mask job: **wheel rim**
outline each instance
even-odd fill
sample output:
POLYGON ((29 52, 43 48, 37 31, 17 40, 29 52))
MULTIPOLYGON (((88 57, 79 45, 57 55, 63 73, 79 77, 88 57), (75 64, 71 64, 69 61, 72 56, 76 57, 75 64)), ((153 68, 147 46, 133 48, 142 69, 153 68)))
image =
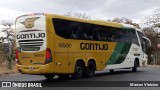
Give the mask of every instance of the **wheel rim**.
POLYGON ((77 68, 76 72, 79 77, 82 73, 82 68, 79 66, 77 66, 77 68))

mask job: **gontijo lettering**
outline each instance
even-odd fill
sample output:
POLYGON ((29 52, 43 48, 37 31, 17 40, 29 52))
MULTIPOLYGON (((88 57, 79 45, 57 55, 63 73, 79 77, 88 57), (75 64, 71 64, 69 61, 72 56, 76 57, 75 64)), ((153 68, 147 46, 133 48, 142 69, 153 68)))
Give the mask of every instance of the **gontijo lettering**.
POLYGON ((44 38, 45 37, 45 33, 32 33, 28 34, 17 34, 17 39, 25 39, 38 38, 44 38))
POLYGON ((80 49, 83 50, 108 50, 108 44, 104 44, 92 43, 80 43, 80 49))

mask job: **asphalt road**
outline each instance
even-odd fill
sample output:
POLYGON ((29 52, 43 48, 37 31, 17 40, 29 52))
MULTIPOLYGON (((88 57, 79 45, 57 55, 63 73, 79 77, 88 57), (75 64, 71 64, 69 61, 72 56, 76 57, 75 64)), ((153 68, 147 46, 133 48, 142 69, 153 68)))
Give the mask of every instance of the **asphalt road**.
MULTIPOLYGON (((14 81, 35 82, 39 82, 46 85, 50 87, 40 88, 36 88, 36 89, 41 90, 42 89, 49 90, 53 88, 55 90, 57 89, 62 90, 75 90, 75 89, 79 90, 83 89, 84 90, 120 90, 125 90, 123 89, 130 90, 160 90, 160 87, 104 87, 100 87, 98 84, 108 83, 109 82, 117 84, 118 83, 123 86, 123 82, 126 81, 130 82, 139 81, 158 81, 160 84, 160 67, 142 67, 137 69, 139 70, 136 72, 132 72, 131 69, 121 69, 115 70, 115 72, 113 73, 109 73, 109 71, 100 71, 96 72, 96 75, 92 77, 88 78, 84 78, 76 80, 74 80, 71 78, 70 78, 66 80, 62 80, 57 77, 57 76, 52 80, 48 80, 46 79, 42 76, 35 75, 17 74, 11 75, 4 77, 0 77, 0 81, 14 81), (81 83, 82 86, 74 87, 72 86, 79 84, 81 83), (57 85, 59 85, 59 87, 56 86, 57 85), (55 86, 57 87, 51 87, 54 86, 55 86), (67 86, 68 84, 69 86, 69 87, 67 86), (88 84, 89 86, 89 87, 87 86, 88 84), (92 84, 94 85, 91 85, 92 84)), ((21 90, 22 88, 3 88, 3 90, 13 89, 16 90, 21 90)), ((27 90, 27 88, 23 88, 25 90, 27 90)), ((2 88, 0 88, 0 90, 2 90, 2 88)), ((32 88, 34 90, 35 90, 35 88, 34 89, 32 88)))

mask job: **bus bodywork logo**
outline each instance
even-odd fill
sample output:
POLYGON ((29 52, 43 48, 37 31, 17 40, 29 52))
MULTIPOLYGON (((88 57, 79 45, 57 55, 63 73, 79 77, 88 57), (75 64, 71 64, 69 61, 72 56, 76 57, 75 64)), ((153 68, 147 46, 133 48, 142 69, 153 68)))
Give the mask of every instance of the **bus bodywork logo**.
POLYGON ((34 21, 35 21, 41 17, 34 17, 32 18, 28 18, 23 22, 19 22, 22 24, 27 28, 31 28, 34 27, 34 21))

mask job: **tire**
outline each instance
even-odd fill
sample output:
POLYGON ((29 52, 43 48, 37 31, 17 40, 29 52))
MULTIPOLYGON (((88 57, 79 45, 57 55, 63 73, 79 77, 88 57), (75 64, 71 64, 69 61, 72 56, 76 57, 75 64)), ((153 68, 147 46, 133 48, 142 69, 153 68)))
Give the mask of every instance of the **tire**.
POLYGON ((85 76, 90 77, 95 75, 96 66, 94 62, 93 61, 89 61, 88 64, 88 65, 85 70, 85 76))
POLYGON ((72 78, 77 79, 82 78, 84 73, 84 65, 82 63, 78 62, 77 62, 75 66, 75 71, 73 75, 72 73, 72 78))
POLYGON ((134 63, 134 67, 132 69, 133 72, 136 72, 137 70, 138 64, 136 60, 134 63))
POLYGON ((56 75, 52 74, 48 74, 44 75, 45 78, 50 80, 54 78, 53 77, 56 75))
POLYGON ((110 73, 114 73, 114 69, 112 69, 111 68, 110 73))
POLYGON ((60 79, 68 79, 70 75, 71 74, 60 74, 58 75, 60 79))

